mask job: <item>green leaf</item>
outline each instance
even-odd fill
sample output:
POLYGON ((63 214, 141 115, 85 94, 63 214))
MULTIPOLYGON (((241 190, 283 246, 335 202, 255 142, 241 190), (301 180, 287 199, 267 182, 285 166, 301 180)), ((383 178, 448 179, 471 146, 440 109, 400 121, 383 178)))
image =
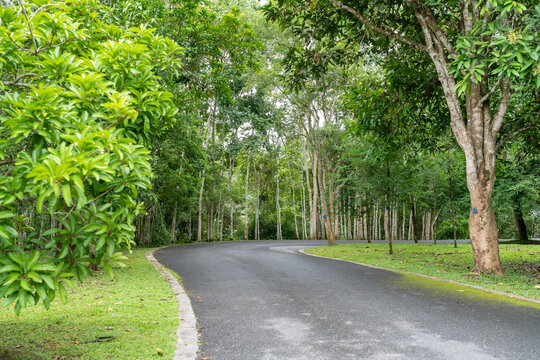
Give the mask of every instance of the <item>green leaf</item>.
POLYGON ((67 292, 63 284, 59 284, 58 286, 60 297, 63 304, 67 303, 67 301, 68 297, 67 292))
POLYGON ((56 290, 55 282, 54 281, 50 276, 46 275, 41 275, 42 280, 44 281, 49 288, 49 289, 54 290, 56 290))
POLYGON ((0 220, 10 218, 17 216, 17 213, 10 211, 0 211, 0 220))
POLYGON ((37 263, 39 264, 35 264, 32 268, 32 270, 37 271, 52 272, 56 271, 57 267, 55 265, 48 263, 37 263))
POLYGON ((63 185, 62 188, 62 195, 66 204, 69 206, 71 206, 71 190, 69 185, 63 185))
POLYGON ((0 273, 9 272, 17 272, 21 273, 22 271, 22 269, 18 266, 14 264, 10 264, 6 265, 1 268, 0 269, 0 273))
POLYGON ((33 289, 30 285, 28 281, 28 280, 23 278, 22 280, 21 278, 20 285, 21 287, 29 292, 32 292, 33 290, 33 289))

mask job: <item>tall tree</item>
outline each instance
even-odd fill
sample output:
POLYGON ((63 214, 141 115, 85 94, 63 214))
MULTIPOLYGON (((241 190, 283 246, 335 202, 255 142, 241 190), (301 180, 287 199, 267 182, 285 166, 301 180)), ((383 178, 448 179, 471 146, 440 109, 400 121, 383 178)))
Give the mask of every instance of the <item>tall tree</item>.
POLYGON ((358 51, 358 41, 369 40, 371 52, 392 47, 409 54, 426 54, 431 60, 450 113, 450 124, 456 139, 465 154, 467 182, 470 194, 471 206, 469 219, 471 240, 477 271, 486 271, 497 274, 502 273, 498 249, 498 231, 492 204, 498 136, 504 121, 512 91, 517 84, 527 81, 540 86, 540 72, 536 64, 540 50, 535 41, 539 34, 540 5, 533 9, 532 2, 526 4, 493 0, 483 2, 472 0, 453 1, 442 4, 435 1, 406 0, 402 1, 351 1, 343 2, 336 0, 318 1, 306 6, 301 0, 272 1, 264 8, 269 19, 276 20, 289 27, 311 44, 313 38, 320 40, 324 47, 306 46, 302 56, 291 57, 293 61, 309 70, 321 72, 330 60, 348 61, 358 51))

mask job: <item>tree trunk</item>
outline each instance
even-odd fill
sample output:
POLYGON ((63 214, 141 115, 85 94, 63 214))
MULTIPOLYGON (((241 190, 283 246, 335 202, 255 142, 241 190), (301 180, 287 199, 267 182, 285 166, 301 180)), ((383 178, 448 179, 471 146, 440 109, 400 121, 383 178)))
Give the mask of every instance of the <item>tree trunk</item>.
MULTIPOLYGON (((312 155, 313 156, 312 163, 313 182, 312 189, 312 199, 311 203, 312 207, 310 210, 310 240, 317 240, 317 231, 318 211, 318 201, 319 203, 318 194, 319 194, 317 181, 318 165, 318 154, 315 150, 312 155)), ((309 191, 309 184, 308 189, 309 191)))
POLYGON ((281 217, 281 212, 279 200, 280 194, 280 181, 279 174, 277 174, 276 179, 276 200, 277 220, 277 240, 282 240, 281 217))
POLYGON ((328 207, 326 197, 326 188, 324 178, 325 174, 323 169, 322 160, 320 165, 319 163, 319 172, 318 170, 320 197, 322 214, 328 245, 335 245, 335 240, 332 228, 332 222, 329 218, 328 207))
POLYGON ((391 215, 390 210, 390 202, 389 195, 388 192, 385 196, 386 201, 384 219, 384 231, 386 240, 388 241, 389 253, 391 255, 393 254, 392 241, 390 225, 390 219, 391 215))
POLYGON ((244 232, 246 242, 248 239, 249 241, 249 217, 248 213, 249 209, 248 197, 249 183, 249 173, 250 155, 250 151, 248 151, 247 159, 246 164, 246 169, 245 190, 245 205, 244 209, 245 223, 244 232))
POLYGON ((202 238, 202 203, 203 197, 204 185, 205 181, 204 170, 202 172, 201 188, 200 186, 198 205, 198 217, 197 238, 197 242, 201 242, 202 238))
POLYGON ((436 244, 436 239, 435 226, 442 210, 442 205, 436 212, 431 221, 430 229, 430 233, 435 244, 436 244))
POLYGON ((171 242, 173 245, 176 241, 176 228, 177 210, 177 203, 175 200, 175 204, 174 206, 172 223, 171 230, 171 242))
POLYGON ((515 202, 514 213, 514 217, 516 225, 518 235, 519 243, 524 244, 528 243, 529 242, 526 225, 524 220, 523 217, 522 211, 520 206, 519 203, 515 202))
POLYGON ((302 221, 302 238, 303 240, 307 240, 307 227, 306 214, 305 207, 306 209, 305 198, 305 185, 303 177, 303 171, 300 172, 301 178, 302 187, 301 192, 301 201, 302 221))
POLYGON ((405 240, 406 226, 406 206, 404 201, 403 206, 402 223, 401 236, 401 240, 405 240))
POLYGON ((481 186, 470 192, 472 208, 470 212, 469 221, 470 236, 476 265, 476 270, 479 272, 485 271, 497 274, 502 274, 502 269, 500 263, 498 240, 498 231, 491 201, 492 191, 481 186))
POLYGON ((453 185, 453 180, 452 176, 449 177, 450 197, 451 212, 452 222, 453 236, 454 244, 454 248, 457 248, 457 231, 456 226, 455 211, 454 206, 453 185))
POLYGON ((297 219, 296 207, 295 194, 295 187, 292 175, 292 173, 290 161, 285 149, 284 149, 287 160, 289 177, 292 193, 292 204, 294 219, 295 229, 296 239, 299 239, 299 233, 297 219))
POLYGON ((364 232, 366 236, 368 244, 369 242, 370 244, 372 239, 371 234, 370 222, 369 220, 371 216, 371 207, 369 203, 367 201, 367 197, 366 199, 366 212, 364 215, 364 223, 365 229, 364 227, 364 232))
POLYGON ((414 198, 415 197, 411 197, 411 216, 412 220, 411 224, 412 230, 412 235, 414 239, 414 243, 418 243, 419 238, 421 237, 420 234, 420 229, 418 225, 418 222, 416 208, 416 202, 414 198))

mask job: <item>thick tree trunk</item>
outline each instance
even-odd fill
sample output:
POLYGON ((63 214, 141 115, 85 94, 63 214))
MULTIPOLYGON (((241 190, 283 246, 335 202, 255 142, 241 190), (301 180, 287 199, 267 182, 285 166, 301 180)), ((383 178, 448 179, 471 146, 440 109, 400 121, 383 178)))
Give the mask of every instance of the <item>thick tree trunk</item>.
POLYGON ((471 242, 477 271, 480 272, 486 271, 496 274, 502 274, 502 269, 500 263, 498 240, 498 230, 494 213, 491 201, 492 190, 474 181, 470 181, 474 184, 470 190, 471 200, 471 209, 469 219, 469 226, 471 242))
MULTIPOLYGON (((497 149, 496 141, 507 111, 511 93, 510 78, 502 77, 495 84, 489 85, 489 73, 485 74, 479 82, 471 82, 465 94, 465 104, 461 103, 456 88, 456 80, 450 70, 450 61, 446 52, 451 53, 455 51, 443 32, 437 27, 429 26, 436 20, 433 14, 425 11, 422 7, 414 7, 415 15, 423 31, 425 42, 425 50, 430 56, 435 66, 449 110, 452 130, 458 143, 465 154, 467 185, 470 193, 471 207, 469 221, 470 237, 477 271, 484 271, 502 275, 500 262, 498 240, 498 230, 492 205, 492 195, 495 178, 495 165, 497 149), (491 96, 498 87, 500 91, 500 99, 496 107, 491 96), (496 110, 492 115, 492 108, 496 110), (466 110, 465 115, 462 109, 466 110)), ((471 11, 467 5, 462 7, 461 20, 461 33, 466 36, 473 32, 474 20, 480 21, 480 12, 471 11)))

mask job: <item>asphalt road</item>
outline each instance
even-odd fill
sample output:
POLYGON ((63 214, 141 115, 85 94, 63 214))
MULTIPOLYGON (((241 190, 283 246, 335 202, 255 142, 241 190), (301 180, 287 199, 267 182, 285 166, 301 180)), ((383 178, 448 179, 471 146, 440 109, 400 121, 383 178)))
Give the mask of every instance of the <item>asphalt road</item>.
POLYGON ((300 254, 296 250, 323 243, 306 241, 261 241, 186 245, 161 249, 154 254, 160 262, 180 275, 197 317, 201 335, 200 359, 252 360, 327 359, 451 359, 461 360, 513 359, 540 360, 540 309, 469 295, 467 291, 463 292, 419 284, 400 274, 338 261, 316 258, 300 254))

